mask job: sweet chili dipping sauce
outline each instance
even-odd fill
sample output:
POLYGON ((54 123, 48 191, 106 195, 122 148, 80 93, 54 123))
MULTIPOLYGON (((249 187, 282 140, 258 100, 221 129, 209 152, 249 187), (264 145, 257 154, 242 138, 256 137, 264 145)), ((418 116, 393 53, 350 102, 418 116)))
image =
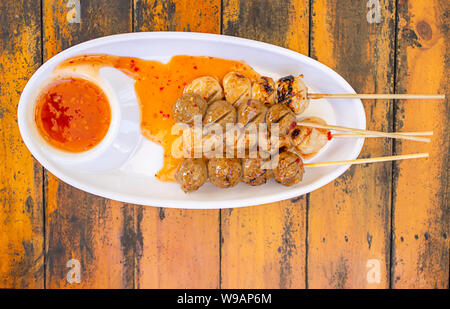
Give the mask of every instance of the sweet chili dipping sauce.
POLYGON ((248 65, 240 61, 230 60, 210 57, 179 55, 173 56, 168 63, 162 63, 158 61, 128 57, 124 57, 102 54, 92 54, 90 55, 81 55, 67 59, 58 65, 57 70, 68 71, 87 70, 96 74, 100 68, 107 66, 116 68, 135 80, 135 91, 139 102, 141 114, 141 131, 143 136, 160 145, 164 148, 164 165, 155 176, 162 181, 175 181, 175 174, 182 159, 173 157, 171 153, 173 143, 180 135, 172 134, 172 129, 175 124, 172 114, 172 105, 183 92, 184 87, 196 78, 203 76, 212 76, 221 82, 225 74, 231 71, 236 71, 248 77, 252 80, 259 78, 259 74, 248 65))
POLYGON ((79 78, 63 78, 53 82, 44 88, 37 101, 35 112, 35 119, 39 132, 49 144, 61 150, 76 153, 86 151, 99 144, 106 134, 109 128, 111 120, 111 112, 109 103, 105 94, 99 86, 87 80, 79 78))

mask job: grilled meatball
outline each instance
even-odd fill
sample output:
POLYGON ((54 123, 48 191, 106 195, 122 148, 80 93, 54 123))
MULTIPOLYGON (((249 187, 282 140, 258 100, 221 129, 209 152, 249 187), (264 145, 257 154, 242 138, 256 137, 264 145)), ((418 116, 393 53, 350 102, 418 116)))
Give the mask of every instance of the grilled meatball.
POLYGON ((277 92, 275 87, 275 83, 272 78, 263 76, 252 84, 252 99, 257 100, 269 107, 276 103, 276 96, 277 92))
POLYGON ((242 151, 254 149, 258 144, 258 133, 253 131, 254 130, 243 130, 236 140, 236 144, 235 146, 236 150, 240 150, 242 153, 242 151))
POLYGON ((255 186, 261 185, 266 183, 270 179, 271 175, 271 171, 268 167, 266 161, 260 158, 247 158, 243 160, 242 166, 243 172, 243 182, 247 183, 248 185, 255 186))
POLYGON ((280 152, 284 149, 291 149, 293 145, 290 135, 287 135, 283 137, 271 135, 266 133, 262 133, 258 132, 258 149, 260 153, 264 153, 268 155, 274 155, 280 152))
POLYGON ((230 158, 234 157, 235 158, 243 158, 248 156, 248 154, 256 148, 258 141, 258 134, 251 131, 243 130, 237 130, 236 135, 235 133, 233 137, 227 134, 224 140, 225 142, 225 151, 226 157, 230 158))
POLYGON ((282 137, 288 135, 291 130, 293 130, 296 124, 296 118, 294 114, 286 105, 282 104, 274 104, 268 111, 266 115, 266 122, 269 129, 272 130, 271 127, 272 124, 278 123, 279 127, 279 136, 282 137))
POLYGON ((203 130, 197 130, 191 127, 184 130, 182 136, 174 140, 171 147, 171 152, 173 157, 178 158, 202 158, 206 159, 218 156, 222 157, 224 147, 223 136, 222 134, 218 134, 212 133, 203 134, 203 130))
POLYGON ((202 99, 198 94, 187 93, 180 96, 172 107, 173 115, 175 121, 178 122, 187 124, 192 125, 194 121, 194 117, 197 115, 203 116, 205 113, 207 105, 206 101, 202 99))
POLYGON ((233 105, 228 102, 224 100, 220 100, 212 103, 207 107, 206 113, 203 120, 203 124, 206 125, 218 124, 222 126, 223 132, 225 132, 227 122, 228 123, 235 124, 236 120, 236 110, 233 105))
POLYGON ((222 134, 216 134, 210 133, 208 134, 203 136, 202 141, 202 146, 203 156, 208 159, 214 158, 217 157, 223 157, 223 153, 225 148, 224 141, 224 135, 222 134))
POLYGON ((303 164, 301 157, 294 153, 290 151, 284 151, 277 156, 278 162, 273 170, 273 174, 274 178, 277 182, 282 184, 286 186, 290 186, 296 184, 302 180, 304 171, 303 164))
POLYGON ((267 109, 264 104, 256 100, 249 100, 246 102, 242 102, 239 106, 237 111, 238 113, 238 122, 241 132, 238 138, 238 145, 243 146, 248 149, 256 145, 258 137, 257 133, 259 129, 259 124, 265 122, 265 120, 267 109))
POLYGON ((209 180, 212 184, 218 187, 225 188, 233 187, 240 182, 241 178, 241 160, 233 158, 234 159, 222 158, 214 158, 209 160, 207 165, 209 180))
POLYGON ((283 77, 278 80, 276 84, 277 92, 277 102, 285 104, 297 115, 303 113, 305 109, 309 106, 309 100, 307 97, 307 92, 308 90, 306 86, 303 82, 300 77, 296 77, 289 75, 290 76, 283 77))
POLYGON ((263 103, 256 100, 249 100, 240 104, 237 111, 238 115, 238 123, 245 127, 246 126, 251 123, 253 123, 257 125, 264 122, 267 110, 263 103))
MULTIPOLYGON (((171 149, 171 153, 172 157, 177 158, 189 158, 194 157, 196 149, 195 150, 195 145, 194 141, 196 140, 195 131, 192 127, 180 127, 180 130, 182 130, 182 134, 172 142, 171 149)), ((175 124, 176 127, 179 124, 175 124)))
MULTIPOLYGON (((315 155, 320 149, 324 147, 331 138, 331 132, 326 129, 313 128, 297 125, 290 135, 293 141, 294 145, 303 158, 309 158, 315 155)), ((302 121, 316 123, 326 125, 327 123, 323 119, 316 117, 310 117, 302 120, 302 121)))
POLYGON ((285 149, 291 149, 293 144, 293 142, 291 137, 289 134, 283 137, 279 137, 278 140, 274 141, 275 143, 272 147, 276 152, 276 150, 285 149))
POLYGON ((207 178, 207 168, 204 159, 185 159, 181 164, 175 176, 176 180, 180 185, 182 190, 187 193, 188 192, 192 192, 197 190, 206 182, 207 178))
POLYGON ((235 72, 229 72, 224 76, 223 81, 224 93, 226 100, 232 104, 236 107, 240 105, 241 102, 245 102, 251 98, 251 83, 250 79, 243 75, 239 73, 235 72))
POLYGON ((194 93, 200 95, 209 104, 215 101, 223 99, 224 96, 222 88, 218 80, 213 77, 209 76, 204 76, 195 79, 189 84, 185 87, 183 93, 194 93))

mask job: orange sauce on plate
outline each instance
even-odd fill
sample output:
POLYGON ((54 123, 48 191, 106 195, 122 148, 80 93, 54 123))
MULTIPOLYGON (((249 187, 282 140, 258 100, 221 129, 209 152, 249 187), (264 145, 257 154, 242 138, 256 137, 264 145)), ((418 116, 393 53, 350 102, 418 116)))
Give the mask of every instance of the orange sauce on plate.
POLYGON ((38 98, 35 111, 35 119, 39 132, 49 144, 59 149, 70 152, 81 152, 89 150, 98 144, 105 136, 109 128, 111 119, 111 112, 108 100, 102 89, 95 84, 84 79, 76 78, 64 78, 52 82, 44 88, 41 94, 38 98))
POLYGON ((139 101, 141 112, 141 131, 145 137, 161 145, 164 149, 164 164, 162 169, 155 175, 160 181, 174 181, 174 176, 177 168, 182 159, 178 159, 171 156, 172 143, 180 136, 171 134, 172 127, 175 123, 172 116, 172 106, 183 91, 184 87, 194 79, 206 75, 214 77, 221 81, 226 73, 233 71, 237 71, 253 80, 260 76, 252 68, 243 62, 210 57, 190 56, 181 55, 172 57, 166 65, 160 62, 129 57, 123 57, 101 54, 77 56, 66 60, 55 69, 75 70, 79 67, 87 67, 94 71, 106 66, 117 68, 135 80, 135 90, 139 101))

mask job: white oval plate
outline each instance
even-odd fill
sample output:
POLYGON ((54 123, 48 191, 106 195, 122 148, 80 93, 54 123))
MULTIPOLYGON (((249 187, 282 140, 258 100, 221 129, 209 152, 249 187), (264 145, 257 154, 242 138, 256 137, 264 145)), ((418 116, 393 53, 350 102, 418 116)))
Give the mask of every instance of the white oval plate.
MULTIPOLYGON (((90 172, 79 170, 52 159, 44 147, 40 147, 28 131, 28 124, 25 118, 25 110, 30 107, 33 92, 50 76, 54 67, 64 59, 81 54, 102 53, 168 62, 173 55, 210 56, 245 61, 259 73, 276 78, 291 74, 304 74, 304 81, 313 92, 326 93, 355 93, 351 86, 338 74, 324 65, 310 58, 287 49, 256 41, 221 35, 175 32, 147 32, 115 35, 88 41, 65 50, 49 60, 37 70, 27 84, 21 96, 18 108, 18 122, 22 137, 26 145, 36 159, 53 174, 64 182, 87 192, 123 202, 164 207, 208 209, 247 206, 273 202, 295 197, 305 194, 321 187, 334 180, 348 169, 350 165, 306 169, 303 181, 291 187, 286 187, 271 181, 259 187, 251 187, 243 183, 229 189, 221 189, 207 183, 195 193, 185 194, 176 183, 165 183, 157 180, 154 175, 162 165, 162 148, 143 138, 128 160, 118 168, 105 172, 90 172)), ((366 121, 364 109, 360 100, 328 100, 321 99, 312 101, 304 115, 323 117, 329 124, 365 129, 366 121)), ((333 139, 312 159, 304 162, 318 162, 357 159, 364 142, 362 138, 354 139, 333 139)))

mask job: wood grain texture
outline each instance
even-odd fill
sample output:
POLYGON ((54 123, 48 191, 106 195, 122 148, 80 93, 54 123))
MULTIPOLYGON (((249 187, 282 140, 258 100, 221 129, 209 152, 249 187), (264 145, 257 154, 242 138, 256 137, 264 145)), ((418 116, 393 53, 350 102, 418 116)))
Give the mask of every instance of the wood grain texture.
MULTIPOLYGON (((222 230, 221 283, 221 288, 305 288, 305 232, 306 198, 296 199, 258 206, 221 211, 222 230)), ((309 10, 309 2, 304 0, 294 1, 249 1, 227 0, 223 2, 223 34, 239 36, 262 41, 290 48, 304 54, 308 54, 309 10)))
POLYGON ((138 253, 136 267, 136 288, 219 288, 219 219, 218 210, 197 210, 167 209, 141 206, 136 209, 136 219, 137 235, 141 236, 142 248, 138 253))
POLYGON ((235 209, 221 210, 222 216, 222 251, 221 284, 222 288, 305 288, 305 222, 306 206, 305 197, 275 203, 235 209))
MULTIPOLYGON (((49 173, 47 173, 45 188, 47 206, 46 211, 46 230, 47 248, 46 271, 46 287, 51 288, 129 288, 134 286, 135 249, 137 241, 134 226, 134 209, 132 205, 126 205, 86 193, 60 181, 49 173), (66 277, 68 270, 66 263, 71 259, 76 259, 80 261, 81 267, 81 283, 68 284, 66 277)), ((67 16, 70 8, 66 7, 68 1, 55 1, 45 0, 43 10, 44 42, 44 54, 46 60, 58 52, 75 44, 98 37, 123 32, 130 32, 132 28, 132 7, 130 0, 114 1, 81 1, 81 23, 68 23, 67 16)))
MULTIPOLYGON (((143 288, 219 288, 219 210, 190 210, 168 209, 149 207, 136 207, 136 234, 142 239, 142 249, 137 253, 136 272, 136 287, 143 288)), ((220 0, 211 0, 193 3, 187 0, 165 1, 155 1, 135 1, 135 31, 159 31, 166 30, 208 32, 218 33, 220 29, 220 0)))
POLYGON ((17 104, 23 87, 41 63, 65 48, 96 37, 131 31, 196 31, 228 34, 269 42, 308 54, 336 70, 359 92, 443 93, 448 96, 449 46, 448 20, 450 5, 444 1, 381 1, 381 24, 370 24, 366 22, 367 1, 315 0, 206 0, 200 3, 186 0, 157 0, 81 1, 81 23, 68 23, 69 0, 0 1, 0 135, 2 164, 0 168, 0 288, 304 288, 449 288, 449 219, 448 196, 449 112, 448 101, 399 101, 394 106, 388 101, 365 101, 368 129, 407 131, 434 130, 431 144, 372 139, 366 140, 362 157, 430 151, 430 159, 358 166, 354 166, 334 182, 306 196, 271 204, 228 210, 179 210, 129 205, 94 196, 69 186, 42 169, 22 143, 17 125, 17 104), (81 261, 81 284, 68 284, 66 278, 70 258, 81 261), (378 260, 381 267, 380 282, 367 281, 368 260, 378 260))
POLYGON ((136 27, 135 31, 179 31, 215 33, 220 33, 221 5, 221 0, 215 0, 194 1, 184 0, 134 0, 135 6, 135 14, 134 19, 136 27))
MULTIPOLYGON (((309 243, 308 261, 309 287, 314 288, 384 288, 389 287, 391 179, 392 164, 388 162, 351 167, 345 174, 326 186, 310 194, 308 243, 309 243), (376 260, 380 268, 380 281, 367 278, 369 260, 376 260)), ((394 16, 395 12, 394 1, 385 1, 381 6, 382 23, 369 24, 366 18, 367 10, 365 1, 329 1, 312 1, 311 56, 335 70, 349 82, 358 93, 393 93, 394 77, 394 43, 395 31, 394 16)), ((364 100, 368 130, 389 131, 392 127, 392 104, 386 100, 364 100)), ((380 139, 366 139, 360 158, 390 155, 392 150, 392 140, 380 139)))
POLYGON ((44 284, 43 267, 44 263, 43 244, 42 172, 42 167, 34 160, 22 141, 17 124, 17 106, 21 92, 27 81, 39 66, 41 61, 40 15, 35 9, 40 7, 39 1, 1 1, 0 6, 0 77, 0 156, 1 160, 0 171, 0 288, 42 288, 44 284))
MULTIPOLYGON (((395 165, 394 193, 394 231, 392 284, 394 288, 449 288, 449 208, 448 201, 449 115, 448 99, 432 101, 399 101, 395 113, 395 130, 424 129, 435 131, 432 141, 429 145, 417 145, 404 142, 396 142, 396 153, 410 153, 418 150, 431 153, 429 159, 412 162, 400 162, 395 165)), ((449 79, 448 74, 450 67, 449 55, 450 43, 449 38, 448 17, 450 13, 450 2, 437 1, 399 1, 398 13, 397 92, 416 92, 449 94, 449 79)))

